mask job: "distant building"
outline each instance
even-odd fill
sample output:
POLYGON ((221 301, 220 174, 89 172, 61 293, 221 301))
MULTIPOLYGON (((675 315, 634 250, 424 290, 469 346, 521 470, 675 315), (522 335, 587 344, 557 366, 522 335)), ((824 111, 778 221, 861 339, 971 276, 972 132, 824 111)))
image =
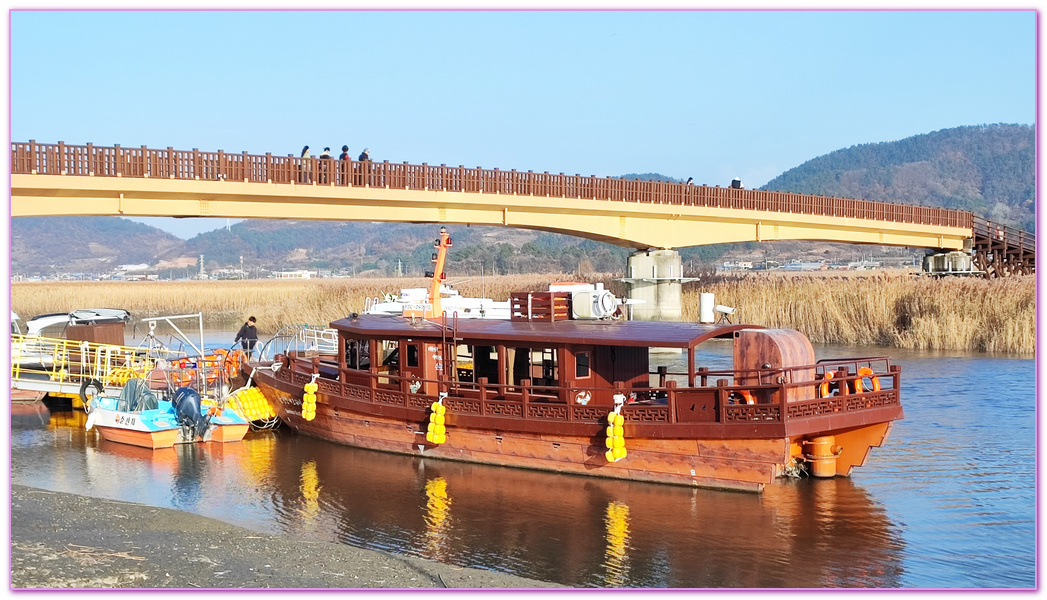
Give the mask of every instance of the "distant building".
POLYGON ((306 270, 296 270, 292 271, 273 271, 270 278, 283 279, 310 279, 314 276, 314 272, 306 270))
POLYGON ((137 271, 144 271, 150 269, 150 265, 143 263, 142 264, 126 265, 119 265, 117 268, 118 271, 128 272, 137 271))

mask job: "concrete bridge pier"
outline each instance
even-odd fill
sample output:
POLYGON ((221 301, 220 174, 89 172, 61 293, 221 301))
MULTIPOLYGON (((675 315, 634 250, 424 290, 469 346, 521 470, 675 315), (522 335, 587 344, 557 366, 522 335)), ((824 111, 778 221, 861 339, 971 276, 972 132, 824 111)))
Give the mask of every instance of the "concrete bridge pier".
POLYGON ((676 250, 649 250, 634 252, 628 259, 626 277, 622 279, 627 285, 627 298, 634 300, 643 300, 644 302, 630 305, 631 319, 650 321, 680 321, 682 317, 682 282, 696 280, 696 278, 684 278, 681 255, 676 250))

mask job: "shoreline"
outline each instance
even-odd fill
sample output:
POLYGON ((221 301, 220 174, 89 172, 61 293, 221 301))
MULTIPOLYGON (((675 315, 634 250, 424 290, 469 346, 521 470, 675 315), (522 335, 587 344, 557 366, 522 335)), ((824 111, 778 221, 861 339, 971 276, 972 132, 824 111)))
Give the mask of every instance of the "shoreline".
POLYGON ((528 589, 564 587, 554 584, 481 569, 457 567, 429 560, 284 535, 268 535, 187 512, 115 500, 59 492, 11 484, 11 526, 10 589, 108 589, 117 588, 177 590, 208 589, 414 589, 431 588, 528 589))

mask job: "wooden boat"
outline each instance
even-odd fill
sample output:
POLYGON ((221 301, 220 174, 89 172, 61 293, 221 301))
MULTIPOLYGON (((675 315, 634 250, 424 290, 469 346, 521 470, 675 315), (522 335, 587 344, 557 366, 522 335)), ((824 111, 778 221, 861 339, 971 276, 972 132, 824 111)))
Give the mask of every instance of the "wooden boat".
POLYGON ((439 319, 355 314, 330 324, 339 334, 336 354, 288 351, 270 364, 249 364, 256 384, 285 423, 304 434, 352 446, 445 459, 596 476, 758 492, 782 475, 846 476, 865 462, 871 448, 883 444, 893 420, 903 418, 900 396, 900 368, 885 357, 818 360, 808 339, 796 331, 740 325, 571 319, 570 294, 542 292, 513 294, 511 320, 439 319), (714 370, 699 365, 696 356, 700 344, 733 343, 731 368, 714 370), (658 350, 686 352, 686 372, 670 372, 652 361, 658 350))

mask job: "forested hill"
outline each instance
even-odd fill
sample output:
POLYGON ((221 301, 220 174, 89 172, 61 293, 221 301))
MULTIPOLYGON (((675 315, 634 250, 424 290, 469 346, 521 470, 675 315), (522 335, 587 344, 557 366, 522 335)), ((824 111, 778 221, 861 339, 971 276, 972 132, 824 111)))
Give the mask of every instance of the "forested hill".
POLYGON ((1035 228, 1035 131, 1033 126, 996 124, 945 129, 896 141, 856 145, 815 158, 778 176, 761 189, 774 190, 969 210, 979 215, 1030 231, 1035 228))

